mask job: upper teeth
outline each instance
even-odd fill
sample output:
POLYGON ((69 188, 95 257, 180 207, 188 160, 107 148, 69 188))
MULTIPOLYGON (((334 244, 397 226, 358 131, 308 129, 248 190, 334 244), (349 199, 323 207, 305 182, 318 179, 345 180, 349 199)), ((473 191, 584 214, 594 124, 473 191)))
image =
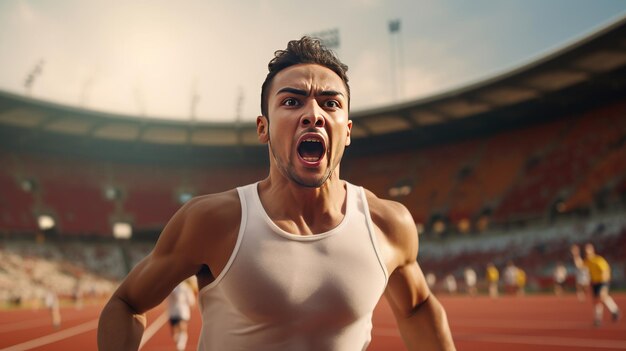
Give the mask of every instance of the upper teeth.
POLYGON ((316 139, 306 139, 303 141, 308 142, 320 142, 320 140, 316 139))

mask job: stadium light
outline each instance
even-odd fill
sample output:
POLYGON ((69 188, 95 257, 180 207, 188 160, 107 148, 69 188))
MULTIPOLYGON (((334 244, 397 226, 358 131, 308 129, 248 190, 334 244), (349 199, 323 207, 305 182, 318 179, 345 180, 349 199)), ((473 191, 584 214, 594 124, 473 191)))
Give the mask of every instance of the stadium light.
POLYGON ((36 186, 35 182, 31 179, 22 179, 20 182, 20 186, 23 191, 26 192, 33 192, 36 186))
POLYGON ((38 225, 40 230, 44 231, 49 230, 55 227, 55 221, 53 217, 49 215, 39 215, 37 219, 38 225))
POLYGON ((178 196, 178 200, 180 204, 184 204, 185 203, 193 198, 193 194, 189 192, 180 192, 178 196))
POLYGON ((122 222, 115 222, 113 225, 113 234, 114 238, 119 239, 130 239, 132 236, 132 227, 130 223, 122 222))
POLYGON ((113 186, 106 186, 104 190, 104 196, 107 200, 111 200, 111 201, 116 199, 119 198, 120 194, 120 191, 116 188, 113 186))
POLYGON ((398 186, 390 188, 388 192, 391 197, 397 197, 406 196, 410 194, 412 190, 412 187, 408 185, 401 185, 403 186, 398 186))

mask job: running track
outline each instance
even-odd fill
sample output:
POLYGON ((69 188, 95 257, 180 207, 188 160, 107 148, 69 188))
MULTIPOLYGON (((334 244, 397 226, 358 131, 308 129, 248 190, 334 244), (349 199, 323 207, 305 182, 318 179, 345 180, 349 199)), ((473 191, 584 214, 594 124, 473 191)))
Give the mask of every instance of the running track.
MULTIPOLYGON (((603 351, 626 350, 626 321, 623 317, 618 323, 612 323, 606 310, 604 325, 598 328, 591 326, 591 307, 589 302, 578 302, 573 294, 561 297, 542 295, 538 296, 489 298, 485 297, 439 296, 447 311, 456 345, 459 351, 490 350, 505 350, 509 351, 528 350, 538 351, 591 350, 603 351)), ((78 310, 70 306, 62 309, 63 324, 59 331, 52 328, 47 310, 18 310, 0 311, 0 351, 40 350, 47 351, 96 350, 96 332, 98 315, 102 306, 95 303, 78 310)), ((387 351, 406 350, 396 329, 394 319, 384 299, 376 309, 374 318, 373 341, 368 351, 387 351)), ((148 313, 149 323, 141 350, 146 351, 174 350, 170 335, 162 306, 148 313)), ((199 313, 195 311, 190 324, 190 342, 186 350, 194 350, 200 327, 199 313)), ((622 311, 626 311, 626 294, 612 294, 622 311)))

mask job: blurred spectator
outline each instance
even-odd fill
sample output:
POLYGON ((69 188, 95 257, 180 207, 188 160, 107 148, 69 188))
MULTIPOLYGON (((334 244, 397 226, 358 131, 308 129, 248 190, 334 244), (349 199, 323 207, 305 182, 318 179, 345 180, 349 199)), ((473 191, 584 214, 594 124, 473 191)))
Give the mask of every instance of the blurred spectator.
POLYGON ((576 267, 576 277, 575 275, 576 283, 576 292, 578 300, 582 302, 586 300, 586 297, 589 295, 590 283, 589 269, 583 265, 579 267, 576 267))
POLYGON ((487 264, 486 273, 486 277, 488 285, 489 296, 493 298, 498 297, 499 293, 498 285, 499 283, 499 272, 495 265, 491 262, 487 264))
POLYGON ((50 288, 46 293, 44 299, 44 303, 46 307, 50 312, 51 317, 52 325, 55 329, 59 329, 61 325, 61 318, 59 300, 57 293, 50 288))
POLYGON ((477 275, 475 271, 470 267, 466 267, 464 271, 464 277, 467 290, 467 293, 471 296, 475 296, 477 293, 477 286, 476 288, 477 280, 477 275))
POLYGON ((190 307, 195 304, 196 296, 198 292, 196 279, 195 277, 191 277, 177 285, 170 294, 168 298, 168 311, 172 337, 176 346, 176 351, 182 351, 186 349, 188 337, 188 325, 191 315, 190 307))
POLYGON ((553 275, 554 281, 554 291, 555 295, 560 296, 564 293, 564 286, 567 276, 567 270, 564 264, 559 261, 556 265, 554 269, 553 275))
POLYGON ((428 272, 426 275, 426 281, 430 289, 433 290, 435 289, 436 279, 437 281, 436 275, 432 272, 428 272))
POLYGON ((516 267, 516 292, 518 296, 524 296, 525 294, 527 280, 527 276, 525 271, 521 268, 520 267, 516 267))
POLYGON ((448 274, 445 278, 444 282, 446 287, 447 292, 451 294, 455 294, 457 291, 457 283, 455 278, 454 275, 450 274, 448 274))
POLYGON ((513 262, 514 261, 509 260, 506 265, 504 272, 504 280, 505 290, 507 294, 515 294, 518 290, 518 269, 513 262))

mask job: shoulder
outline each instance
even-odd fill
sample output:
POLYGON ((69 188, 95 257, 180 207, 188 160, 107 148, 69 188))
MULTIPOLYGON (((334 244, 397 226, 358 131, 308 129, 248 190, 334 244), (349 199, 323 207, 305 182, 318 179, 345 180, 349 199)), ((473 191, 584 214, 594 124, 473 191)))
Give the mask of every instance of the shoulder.
POLYGON ((602 256, 597 255, 596 257, 599 264, 606 266, 608 266, 608 261, 602 256))
POLYGON ((413 219, 407 208, 401 203, 394 201, 380 198, 370 191, 366 189, 364 189, 370 212, 373 221, 379 226, 392 229, 406 229, 415 228, 413 219))
POLYGON ((408 260, 416 260, 418 249, 418 237, 415 223, 408 209, 402 204, 398 202, 379 198, 375 194, 368 190, 364 189, 371 217, 374 224, 380 231, 382 235, 389 244, 404 254, 408 260))
POLYGON ((159 238, 156 248, 162 247, 168 249, 202 247, 207 240, 214 243, 231 235, 239 226, 241 215, 241 207, 239 198, 236 188, 225 192, 194 197, 182 206, 173 216, 165 227, 159 238))
POLYGON ((236 189, 232 189, 224 192, 195 197, 183 205, 176 215, 188 222, 194 223, 197 222, 209 222, 213 224, 224 220, 228 221, 240 217, 241 207, 240 199, 236 189))

